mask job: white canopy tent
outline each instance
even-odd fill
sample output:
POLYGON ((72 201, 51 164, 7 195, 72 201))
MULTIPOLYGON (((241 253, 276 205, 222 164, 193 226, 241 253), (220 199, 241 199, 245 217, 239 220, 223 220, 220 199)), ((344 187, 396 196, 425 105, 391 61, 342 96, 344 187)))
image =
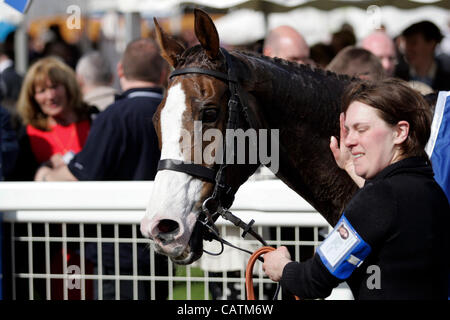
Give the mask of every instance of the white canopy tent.
POLYGON ((43 0, 33 1, 25 17, 19 13, 10 8, 0 0, 0 21, 6 21, 17 24, 27 25, 22 20, 30 20, 40 17, 67 14, 67 8, 74 5, 80 7, 82 15, 101 14, 111 10, 124 13, 129 22, 127 25, 130 30, 127 34, 132 37, 139 33, 139 15, 149 18, 153 16, 162 17, 171 17, 175 21, 186 8, 200 7, 210 11, 229 13, 222 18, 215 21, 222 41, 229 44, 238 45, 252 42, 263 38, 268 30, 282 24, 289 24, 304 34, 308 43, 313 44, 320 41, 327 41, 327 36, 338 29, 345 21, 354 26, 357 37, 362 37, 370 31, 376 23, 383 23, 391 35, 397 34, 404 28, 412 23, 420 20, 429 19, 445 30, 450 17, 450 0, 444 0, 219 0, 130 0, 126 1, 112 0, 43 0))
POLYGON ((312 45, 319 42, 328 42, 331 34, 337 31, 345 22, 353 26, 357 39, 361 39, 377 28, 383 25, 391 36, 396 36, 413 23, 423 20, 429 20, 433 22, 443 31, 447 30, 450 19, 450 11, 436 7, 428 6, 407 10, 399 9, 391 6, 381 7, 369 7, 363 9, 355 7, 346 7, 325 11, 314 8, 302 8, 280 13, 270 13, 265 17, 262 12, 249 9, 243 9, 235 10, 215 21, 221 39, 225 44, 240 45, 253 42, 264 38, 267 31, 281 25, 290 25, 303 34, 308 44, 312 45))
MULTIPOLYGON (((45 16, 50 16, 65 13, 68 6, 74 5, 79 6, 83 14, 88 14, 94 12, 105 12, 109 10, 116 10, 122 12, 138 12, 142 14, 155 13, 166 15, 179 11, 179 8, 198 7, 208 8, 216 10, 220 10, 225 13, 237 9, 250 9, 260 11, 264 13, 273 13, 286 12, 301 8, 313 8, 326 11, 347 7, 365 9, 372 5, 383 7, 388 6, 401 9, 413 9, 431 5, 435 7, 450 10, 450 1, 446 0, 129 0, 125 1, 113 0, 39 0, 32 2, 27 14, 28 19, 45 16)), ((6 20, 17 23, 23 16, 4 3, 4 0, 0 0, 0 21, 6 20)))
POLYGON ((219 0, 143 0, 117 1, 97 0, 92 3, 99 9, 103 6, 110 6, 116 2, 119 9, 123 11, 151 11, 172 10, 176 7, 180 6, 186 6, 193 7, 193 6, 227 10, 234 8, 244 8, 268 12, 284 12, 303 7, 311 7, 323 10, 330 10, 343 7, 357 7, 364 9, 371 5, 384 6, 391 6, 403 9, 411 9, 420 7, 426 5, 432 5, 443 8, 450 9, 450 2, 447 0, 219 0))
POLYGON ((447 24, 450 19, 450 1, 446 0, 219 0, 142 0, 120 1, 97 0, 90 3, 90 10, 97 11, 114 8, 122 12, 139 12, 146 16, 179 16, 183 9, 196 7, 228 13, 226 16, 215 21, 222 41, 227 44, 240 45, 252 42, 264 38, 268 30, 282 24, 288 24, 300 31, 305 37, 309 44, 327 40, 328 35, 336 30, 345 22, 349 23, 354 26, 357 38, 361 38, 370 32, 378 24, 383 24, 392 36, 396 35, 412 23, 426 19, 431 20, 443 30, 447 29, 447 24))

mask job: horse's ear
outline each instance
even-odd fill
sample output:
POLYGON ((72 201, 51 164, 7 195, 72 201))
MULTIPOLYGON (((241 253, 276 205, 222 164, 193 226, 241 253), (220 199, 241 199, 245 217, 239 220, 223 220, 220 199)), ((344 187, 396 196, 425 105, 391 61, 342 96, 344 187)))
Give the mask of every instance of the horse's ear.
POLYGON ((218 33, 216 28, 212 20, 209 15, 205 12, 199 9, 194 9, 195 21, 195 32, 196 36, 207 55, 211 60, 216 59, 219 53, 220 45, 218 33))
POLYGON ((156 18, 154 18, 155 29, 156 33, 157 39, 158 44, 161 50, 161 55, 174 69, 178 61, 179 57, 185 50, 184 46, 176 40, 165 33, 159 25, 156 18))

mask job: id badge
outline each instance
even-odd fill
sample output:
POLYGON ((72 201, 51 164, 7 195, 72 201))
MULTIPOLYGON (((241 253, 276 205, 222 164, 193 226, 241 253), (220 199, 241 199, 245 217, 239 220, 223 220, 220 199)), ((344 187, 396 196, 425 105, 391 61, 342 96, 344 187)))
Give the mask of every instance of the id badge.
POLYGON ((322 261, 331 274, 340 279, 346 279, 363 261, 371 251, 371 246, 364 241, 343 214, 341 218, 331 233, 327 237, 319 247, 317 251, 322 261))

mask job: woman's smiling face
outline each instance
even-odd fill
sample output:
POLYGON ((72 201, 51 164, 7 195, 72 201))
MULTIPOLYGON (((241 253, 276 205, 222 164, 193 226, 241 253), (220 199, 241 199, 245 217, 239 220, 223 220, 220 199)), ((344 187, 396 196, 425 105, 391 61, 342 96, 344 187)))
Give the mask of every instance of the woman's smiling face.
POLYGON ((370 179, 386 167, 400 159, 401 151, 398 145, 406 139, 401 133, 402 133, 398 126, 391 126, 384 121, 379 115, 377 109, 358 101, 354 101, 349 106, 345 114, 345 120, 344 125, 347 133, 344 139, 344 144, 351 152, 355 169, 355 173, 365 179, 370 179))
POLYGON ((67 112, 68 105, 66 89, 63 84, 54 84, 47 78, 45 85, 36 85, 34 97, 36 101, 39 105, 43 113, 50 117, 56 118, 67 112))

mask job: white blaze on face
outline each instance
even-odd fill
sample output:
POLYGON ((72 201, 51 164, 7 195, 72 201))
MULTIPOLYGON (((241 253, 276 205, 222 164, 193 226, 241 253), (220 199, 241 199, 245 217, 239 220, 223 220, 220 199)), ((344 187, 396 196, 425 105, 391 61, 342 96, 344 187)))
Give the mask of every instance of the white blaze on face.
MULTIPOLYGON (((170 170, 161 170, 156 175, 150 200, 145 216, 141 223, 141 231, 144 236, 151 237, 170 255, 183 252, 188 243, 197 218, 196 213, 192 212, 194 204, 199 200, 203 182, 187 174, 170 170), (169 219, 177 222, 180 228, 179 233, 175 237, 173 242, 163 245, 155 237, 155 229, 161 219, 169 219)), ((183 113, 186 111, 185 94, 179 83, 169 89, 164 108, 162 109, 160 117, 162 146, 161 155, 161 159, 167 159, 184 160, 180 146, 180 138, 183 128, 182 121, 183 113)))

